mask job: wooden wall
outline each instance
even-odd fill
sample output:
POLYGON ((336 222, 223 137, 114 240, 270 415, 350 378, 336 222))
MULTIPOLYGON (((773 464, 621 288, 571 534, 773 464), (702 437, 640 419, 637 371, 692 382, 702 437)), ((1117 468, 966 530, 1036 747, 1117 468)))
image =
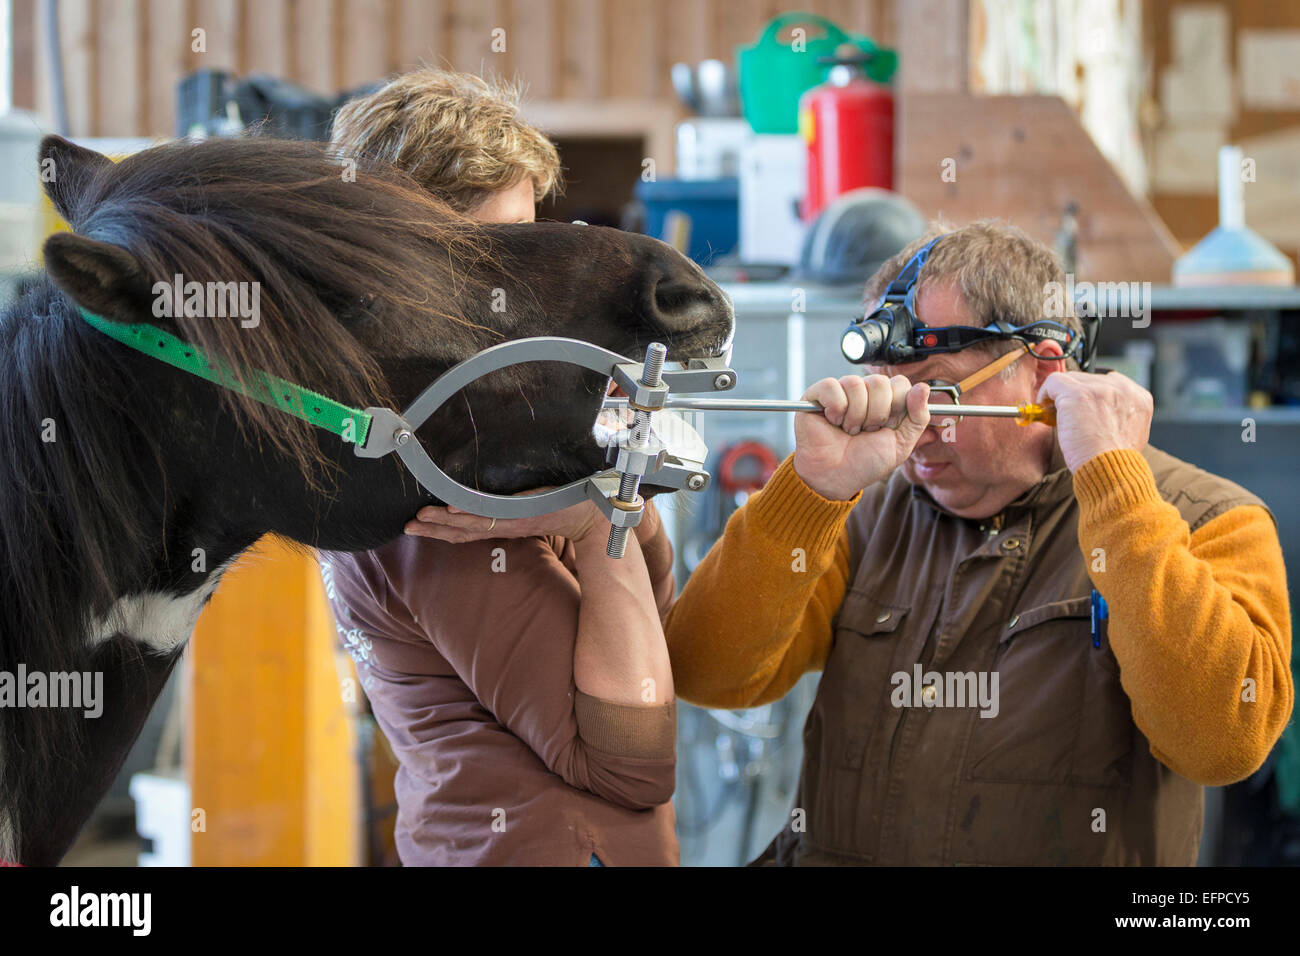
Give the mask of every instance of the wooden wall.
POLYGON ((1145 200, 1132 194, 1064 100, 1056 96, 987 96, 951 93, 905 93, 900 127, 898 187, 927 217, 943 218, 955 225, 986 217, 1006 218, 1040 241, 1052 246, 1065 206, 1072 201, 1078 205, 1077 279, 1088 281, 1133 281, 1168 282, 1173 262, 1180 251, 1172 236, 1145 200), (945 157, 955 164, 951 182, 940 174, 945 157))
MULTIPOLYGON (((71 135, 90 136, 173 135, 176 82, 188 71, 203 66, 276 75, 331 94, 425 63, 516 78, 528 88, 527 116, 563 143, 601 135, 643 140, 644 155, 658 157, 660 171, 671 173, 673 122, 684 114, 670 88, 670 64, 712 57, 733 60, 736 46, 754 41, 765 22, 783 10, 802 7, 900 49, 900 169, 919 172, 900 185, 925 214, 955 216, 954 197, 934 172, 947 153, 914 152, 950 133, 972 150, 1002 139, 1007 130, 980 124, 922 129, 935 119, 910 110, 908 96, 919 91, 966 93, 970 74, 970 0, 61 0, 59 18, 71 135), (206 30, 207 52, 191 51, 191 30, 206 30), (505 30, 505 51, 491 49, 496 27, 505 30)), ((14 0, 15 104, 50 116, 50 87, 38 0, 14 0)), ((1027 225, 1046 239, 1061 215, 1056 194, 1031 201, 1024 190, 982 196, 959 216, 998 216, 1027 225)), ((1055 182, 1056 192, 1069 193, 1098 221, 1152 219, 1146 209, 1133 218, 1133 198, 1087 186, 1108 177, 1107 169, 1087 181, 1055 182)), ((1155 206, 1185 242, 1197 238, 1214 224, 1198 212, 1213 210, 1212 197, 1155 196, 1155 206)), ((1168 57, 1167 12, 1175 0, 1142 0, 1156 68, 1168 57)), ((1137 257, 1162 281, 1172 244, 1163 224, 1153 220, 1141 232, 1151 254, 1137 257)), ((1271 0, 1239 0, 1241 23, 1266 21, 1271 0)), ((1097 264, 1127 262, 1134 240, 1123 227, 1129 252, 1093 258, 1097 264)))
MULTIPOLYGON (((732 60, 736 45, 752 42, 767 19, 789 8, 819 13, 888 45, 895 41, 895 0, 462 0, 60 0, 59 25, 71 136, 172 135, 176 82, 188 71, 202 67, 269 73, 331 95, 424 63, 472 71, 490 71, 523 80, 533 101, 617 100, 674 101, 668 77, 671 63, 714 57, 732 60), (191 30, 206 30, 206 53, 191 52, 191 30), (505 52, 492 52, 492 30, 505 29, 505 52)), ((39 0, 14 0, 15 104, 50 117, 50 89, 39 0)))
MULTIPOLYGON (((1152 184, 1151 202, 1181 243, 1189 247, 1202 238, 1218 223, 1217 193, 1213 182, 1217 167, 1213 136, 1194 152, 1181 151, 1175 158, 1181 163, 1196 163, 1208 181, 1198 188, 1171 186, 1161 182, 1159 167, 1162 135, 1181 125, 1215 130, 1219 142, 1240 144, 1249 158, 1257 144, 1290 133, 1300 154, 1300 91, 1293 94, 1291 107, 1272 106, 1266 109, 1243 98, 1240 87, 1242 64, 1239 42, 1243 31, 1300 31, 1300 4, 1291 0, 1221 0, 1207 5, 1222 9, 1227 17, 1226 85, 1234 87, 1226 114, 1218 119, 1181 119, 1165 99, 1160 79, 1174 64, 1173 15, 1180 8, 1206 7, 1206 0, 1144 0, 1144 28, 1152 74, 1148 151, 1157 167, 1152 184)), ((1284 160, 1271 165, 1262 158, 1257 181, 1246 189, 1247 222, 1293 256, 1300 247, 1300 186, 1294 177, 1298 163, 1284 160)), ((1199 69, 1207 74, 1212 66, 1200 63, 1199 69)))

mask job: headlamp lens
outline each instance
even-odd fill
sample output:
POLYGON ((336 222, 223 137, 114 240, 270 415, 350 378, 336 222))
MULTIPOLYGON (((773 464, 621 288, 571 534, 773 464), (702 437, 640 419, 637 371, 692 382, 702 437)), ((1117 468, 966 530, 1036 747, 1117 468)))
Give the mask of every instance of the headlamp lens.
POLYGON ((861 329, 856 325, 848 328, 843 335, 841 345, 844 356, 849 362, 858 363, 863 362, 867 349, 867 340, 861 329))
POLYGON ((886 323, 874 318, 858 320, 847 329, 842 336, 841 347, 845 358, 852 363, 867 363, 883 360, 882 349, 889 336, 889 327, 886 323))

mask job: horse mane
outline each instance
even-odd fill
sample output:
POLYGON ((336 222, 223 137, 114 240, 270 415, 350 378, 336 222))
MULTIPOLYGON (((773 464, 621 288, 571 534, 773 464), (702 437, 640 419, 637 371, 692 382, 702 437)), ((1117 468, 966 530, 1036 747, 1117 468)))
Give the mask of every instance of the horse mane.
MULTIPOLYGON (((150 281, 259 281, 261 324, 244 329, 238 320, 191 317, 158 320, 145 310, 138 321, 166 323, 234 368, 265 371, 361 407, 388 401, 387 387, 375 361, 348 329, 349 321, 366 322, 362 302, 418 320, 440 318, 437 341, 450 360, 482 347, 492 332, 470 321, 455 303, 478 288, 469 275, 490 249, 471 221, 456 214, 394 169, 362 166, 355 182, 345 181, 340 163, 315 144, 254 139, 160 146, 90 174, 67 217, 77 233, 127 248, 142 264, 150 281)), ((109 340, 83 323, 69 297, 44 278, 0 315, 0 652, 0 671, 80 672, 91 670, 96 654, 87 644, 88 627, 125 592, 145 587, 158 572, 158 527, 145 519, 165 497, 163 452, 158 439, 139 426, 138 391, 113 362, 109 340), (47 420, 56 430, 53 442, 41 438, 47 420)), ((57 815, 60 795, 41 786, 74 787, 84 751, 83 717, 71 708, 0 709, 0 856, 12 853, 57 815)), ((313 426, 226 389, 222 398, 253 442, 265 441, 297 461, 307 475, 326 461, 313 426)))
MULTIPOLYGON (((378 365, 338 317, 365 321, 365 313, 379 308, 418 320, 440 319, 438 337, 449 359, 475 352, 501 333, 471 321, 459 301, 487 302, 490 292, 472 277, 476 265, 493 257, 480 226, 419 187, 407 174, 383 163, 362 160, 349 178, 346 163, 318 143, 255 138, 162 144, 96 170, 78 196, 68 218, 76 233, 126 248, 140 261, 150 282, 169 283, 178 272, 186 282, 257 282, 260 286, 260 323, 244 329, 239 320, 177 315, 172 320, 183 338, 226 360, 236 370, 260 370, 362 407, 390 400, 378 365)), ((324 463, 313 427, 232 390, 221 393, 238 420, 275 447, 292 455, 307 474, 324 463)))

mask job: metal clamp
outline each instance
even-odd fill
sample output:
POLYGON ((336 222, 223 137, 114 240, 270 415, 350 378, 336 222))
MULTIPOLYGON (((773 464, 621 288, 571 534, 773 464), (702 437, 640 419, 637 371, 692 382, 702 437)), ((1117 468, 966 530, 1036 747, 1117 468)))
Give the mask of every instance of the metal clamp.
POLYGON ((372 407, 365 410, 373 417, 366 444, 353 447, 357 457, 378 458, 395 452, 420 486, 447 504, 476 515, 500 518, 531 517, 557 511, 588 499, 596 502, 612 525, 609 553, 615 557, 615 534, 625 541, 627 530, 638 524, 645 508, 637 489, 643 480, 669 488, 701 491, 710 483, 702 461, 674 457, 649 430, 650 411, 664 407, 670 392, 717 391, 733 388, 737 377, 722 359, 691 359, 684 370, 663 370, 656 380, 645 375, 656 353, 661 368, 666 349, 656 342, 649 347, 646 363, 636 363, 619 354, 584 341, 558 337, 535 337, 510 341, 484 350, 454 366, 424 390, 401 415, 391 409, 372 407), (550 490, 526 495, 497 495, 473 489, 453 480, 431 459, 414 434, 444 404, 466 386, 484 375, 510 366, 535 361, 558 361, 577 365, 611 377, 638 401, 637 421, 643 424, 638 440, 636 423, 626 439, 610 447, 615 467, 550 490))

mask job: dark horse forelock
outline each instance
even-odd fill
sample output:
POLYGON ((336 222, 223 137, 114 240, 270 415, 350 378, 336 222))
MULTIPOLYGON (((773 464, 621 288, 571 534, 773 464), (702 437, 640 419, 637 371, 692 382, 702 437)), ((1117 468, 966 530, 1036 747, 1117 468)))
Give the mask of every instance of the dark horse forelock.
MULTIPOLYGON (((259 282, 261 322, 246 329, 237 318, 155 318, 145 297, 134 320, 168 325, 232 366, 271 373, 359 406, 385 404, 388 391, 375 359, 336 317, 376 307, 436 324, 438 345, 451 362, 497 340, 497 334, 468 320, 455 303, 475 291, 471 275, 490 250, 472 225, 392 170, 361 168, 354 183, 325 151, 311 144, 257 140, 158 147, 113 165, 83 171, 67 215, 76 233, 125 248, 143 265, 147 281, 259 282)), ((101 672, 121 681, 113 693, 152 700, 175 658, 128 640, 84 641, 119 596, 151 586, 166 569, 140 563, 140 556, 188 548, 173 527, 150 524, 145 517, 185 507, 166 486, 161 438, 137 426, 144 394, 112 360, 108 340, 82 323, 70 298, 44 280, 0 317, 0 634, 0 672, 101 672), (41 441, 42 422, 57 428, 57 441, 41 441)), ((55 830, 85 794, 106 789, 108 780, 87 779, 87 754, 106 738, 133 740, 136 733, 106 728, 113 714, 91 724, 75 709, 40 707, 18 711, 0 707, 0 858, 53 864, 70 837, 55 830)), ((270 442, 309 472, 324 461, 312 426, 227 390, 221 396, 256 443, 270 442)))
MULTIPOLYGON (((334 317, 374 307, 438 323, 438 338, 450 362, 500 339, 499 333, 468 320, 456 302, 489 291, 476 288, 472 274, 491 249, 473 221, 459 215, 392 167, 363 165, 354 172, 315 143, 255 139, 161 146, 101 168, 79 195, 71 223, 78 234, 124 247, 142 263, 150 282, 171 282, 179 272, 186 282, 257 282, 260 286, 260 322, 251 329, 232 319, 179 317, 174 320, 184 338, 229 361, 237 369, 257 369, 311 388, 334 388, 331 397, 359 406, 382 404, 389 392, 375 360, 334 317)), ((238 417, 305 466, 314 463, 318 440, 311 427, 230 390, 224 396, 238 417)))

